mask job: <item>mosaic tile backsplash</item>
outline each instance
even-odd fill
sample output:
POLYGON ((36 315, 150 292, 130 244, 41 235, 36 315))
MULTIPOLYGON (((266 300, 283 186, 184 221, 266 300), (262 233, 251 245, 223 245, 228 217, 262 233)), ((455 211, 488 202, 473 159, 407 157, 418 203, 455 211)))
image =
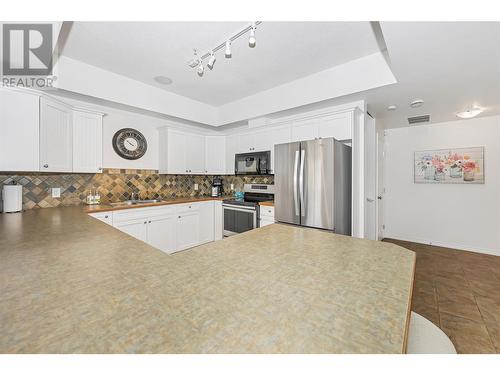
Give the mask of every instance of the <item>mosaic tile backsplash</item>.
MULTIPOLYGON (((98 189, 101 196, 101 203, 109 203, 122 201, 130 198, 132 193, 137 193, 143 199, 166 199, 178 197, 190 197, 207 196, 211 194, 211 185, 214 176, 196 175, 164 175, 152 170, 106 169, 101 174, 56 174, 44 173, 0 174, 0 187, 13 181, 23 186, 23 208, 27 209, 77 205, 82 204, 90 189, 98 189), (51 198, 51 188, 61 188, 61 198, 51 198), (198 191, 194 190, 194 183, 198 183, 198 191)), ((242 191, 244 183, 253 183, 274 184, 274 176, 222 176, 225 196, 235 193, 230 190, 230 184, 234 184, 235 191, 242 191)))

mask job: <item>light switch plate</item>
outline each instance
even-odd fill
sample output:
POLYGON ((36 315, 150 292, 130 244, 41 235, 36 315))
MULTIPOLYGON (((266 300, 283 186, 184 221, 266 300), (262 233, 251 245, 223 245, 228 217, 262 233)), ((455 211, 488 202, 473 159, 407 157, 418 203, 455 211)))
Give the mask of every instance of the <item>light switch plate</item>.
POLYGON ((55 198, 60 198, 61 194, 61 188, 52 188, 52 197, 55 198))
POLYGON ((195 183, 194 186, 194 190, 197 191, 199 187, 197 183, 195 183))
POLYGON ((234 184, 231 183, 230 186, 230 190, 234 190, 234 184))

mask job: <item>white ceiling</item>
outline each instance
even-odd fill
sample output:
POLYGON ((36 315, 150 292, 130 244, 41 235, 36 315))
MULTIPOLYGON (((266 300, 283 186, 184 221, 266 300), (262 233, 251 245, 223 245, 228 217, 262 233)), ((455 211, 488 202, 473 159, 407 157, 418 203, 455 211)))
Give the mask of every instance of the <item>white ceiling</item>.
POLYGON ((399 83, 368 91, 360 95, 367 100, 369 110, 376 119, 382 121, 386 128, 408 126, 407 117, 427 114, 431 115, 431 123, 435 123, 456 120, 456 113, 467 109, 474 104, 487 108, 481 116, 486 116, 500 114, 500 22, 381 22, 381 27, 389 54, 391 69, 399 83), (424 106, 414 109, 409 107, 409 103, 417 97, 425 101, 424 106), (386 110, 387 106, 395 104, 399 108, 391 113, 386 110))
POLYGON ((224 59, 223 51, 219 51, 214 70, 205 72, 204 77, 198 77, 194 70, 186 65, 195 47, 204 52, 215 46, 251 22, 75 22, 67 38, 62 54, 66 56, 210 105, 219 106, 326 69, 380 51, 369 22, 263 22, 256 31, 257 43, 256 48, 249 48, 246 36, 240 38, 232 44, 233 58, 224 59), (167 86, 156 83, 152 78, 159 75, 167 76, 173 80, 173 84, 167 86))

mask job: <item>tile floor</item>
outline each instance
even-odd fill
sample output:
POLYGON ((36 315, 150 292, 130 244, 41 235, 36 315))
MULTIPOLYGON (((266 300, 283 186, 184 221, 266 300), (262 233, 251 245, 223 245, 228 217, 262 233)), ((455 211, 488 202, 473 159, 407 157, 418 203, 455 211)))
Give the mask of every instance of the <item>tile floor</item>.
POLYGON ((412 303, 412 310, 420 314, 435 323, 450 337, 456 348, 458 353, 500 353, 500 257, 409 242, 389 239, 383 240, 394 243, 416 252, 417 256, 416 273, 412 303))

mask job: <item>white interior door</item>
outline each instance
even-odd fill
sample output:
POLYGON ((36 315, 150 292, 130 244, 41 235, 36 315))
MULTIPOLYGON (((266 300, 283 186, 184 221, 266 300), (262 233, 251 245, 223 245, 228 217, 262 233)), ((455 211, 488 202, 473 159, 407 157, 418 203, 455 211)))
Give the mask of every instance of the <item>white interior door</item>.
POLYGON ((378 240, 382 240, 385 236, 384 232, 385 228, 383 216, 384 216, 384 201, 385 197, 384 176, 384 163, 385 153, 384 130, 377 132, 377 158, 378 162, 377 169, 377 220, 378 236, 378 240))
POLYGON ((376 240, 378 235, 377 220, 377 163, 378 159, 377 152, 377 141, 375 120, 371 117, 367 115, 365 116, 364 153, 365 162, 364 181, 365 198, 364 213, 364 237, 367 239, 376 240))

